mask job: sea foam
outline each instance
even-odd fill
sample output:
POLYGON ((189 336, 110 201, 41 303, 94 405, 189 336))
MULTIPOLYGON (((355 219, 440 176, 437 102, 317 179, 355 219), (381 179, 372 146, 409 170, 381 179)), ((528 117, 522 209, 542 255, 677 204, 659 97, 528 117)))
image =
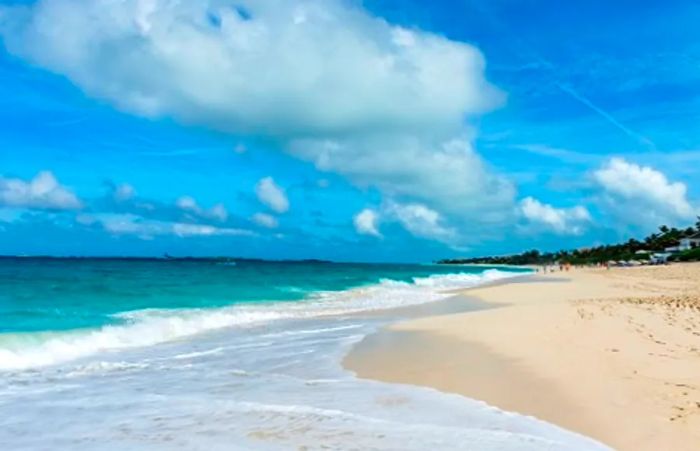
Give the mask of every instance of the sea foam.
POLYGON ((416 278, 411 282, 384 280, 377 284, 343 291, 317 292, 301 301, 238 304, 230 307, 203 309, 147 309, 121 313, 116 315, 122 324, 104 326, 100 328, 56 333, 6 334, 0 341, 0 371, 13 371, 52 365, 102 352, 138 347, 150 346, 214 330, 230 327, 255 327, 277 321, 320 317, 389 309, 441 300, 449 296, 448 290, 470 287, 523 274, 492 269, 478 274, 450 274, 416 278))

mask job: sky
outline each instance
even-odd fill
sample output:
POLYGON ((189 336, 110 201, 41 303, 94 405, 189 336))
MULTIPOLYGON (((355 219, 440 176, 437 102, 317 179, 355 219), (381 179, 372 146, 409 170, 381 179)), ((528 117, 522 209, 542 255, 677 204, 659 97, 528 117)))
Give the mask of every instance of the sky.
POLYGON ((0 254, 105 256, 216 255, 278 259, 318 258, 345 261, 428 261, 448 257, 508 254, 534 248, 549 250, 577 248, 643 236, 663 225, 687 227, 700 213, 700 50, 696 25, 700 20, 700 4, 695 1, 593 1, 562 4, 552 0, 286 0, 191 0, 5 0, 0 2, 0 254))

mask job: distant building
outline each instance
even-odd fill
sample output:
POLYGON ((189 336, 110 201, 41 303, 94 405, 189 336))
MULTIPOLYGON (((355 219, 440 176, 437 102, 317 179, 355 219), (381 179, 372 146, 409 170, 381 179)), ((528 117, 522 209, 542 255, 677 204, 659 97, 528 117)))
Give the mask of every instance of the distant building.
POLYGON ((681 239, 678 247, 680 251, 684 251, 694 249, 700 247, 700 232, 693 235, 681 239))
POLYGON ((665 252, 676 253, 698 248, 700 248, 700 232, 694 234, 687 237, 681 239, 677 245, 665 248, 665 252))

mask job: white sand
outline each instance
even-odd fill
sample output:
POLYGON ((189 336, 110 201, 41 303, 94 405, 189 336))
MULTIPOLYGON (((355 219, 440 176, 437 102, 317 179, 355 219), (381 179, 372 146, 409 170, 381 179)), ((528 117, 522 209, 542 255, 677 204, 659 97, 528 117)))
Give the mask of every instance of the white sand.
POLYGON ((428 386, 469 396, 505 409, 531 415, 582 433, 622 450, 700 450, 700 264, 688 264, 666 267, 601 270, 580 270, 543 276, 529 283, 515 283, 469 290, 468 294, 500 307, 488 310, 423 318, 402 323, 365 340, 346 358, 346 365, 362 377, 428 386))

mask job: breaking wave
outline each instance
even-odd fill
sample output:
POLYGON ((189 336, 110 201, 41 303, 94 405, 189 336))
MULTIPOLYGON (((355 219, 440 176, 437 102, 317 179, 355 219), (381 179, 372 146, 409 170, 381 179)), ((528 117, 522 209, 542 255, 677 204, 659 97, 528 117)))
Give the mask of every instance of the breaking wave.
POLYGON ((121 313, 116 317, 121 323, 98 328, 61 332, 17 333, 0 335, 0 371, 11 371, 52 365, 102 352, 129 348, 150 346, 218 329, 230 327, 254 327, 285 319, 310 318, 388 309, 437 301, 450 296, 449 290, 465 288, 524 274, 491 269, 479 274, 453 274, 414 278, 411 283, 384 279, 375 285, 336 292, 317 292, 302 301, 290 302, 272 302, 241 304, 229 307, 204 309, 149 309, 121 313))

